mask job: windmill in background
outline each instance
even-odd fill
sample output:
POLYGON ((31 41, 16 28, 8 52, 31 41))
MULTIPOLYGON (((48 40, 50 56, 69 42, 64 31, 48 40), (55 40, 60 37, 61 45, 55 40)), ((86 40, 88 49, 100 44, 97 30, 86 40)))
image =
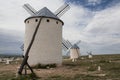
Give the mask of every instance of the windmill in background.
POLYGON ((93 58, 93 55, 91 50, 90 52, 86 52, 88 53, 88 57, 89 59, 93 58))
POLYGON ((62 39, 62 31, 63 21, 59 19, 70 7, 68 4, 65 4, 56 10, 55 13, 52 13, 49 9, 45 7, 38 11, 37 11, 28 4, 24 4, 24 6, 23 6, 31 16, 26 19, 25 20, 26 29, 25 30, 25 34, 24 51, 24 58, 22 63, 18 72, 20 74, 22 74, 22 71, 25 65, 26 65, 30 68, 31 72, 33 72, 29 65, 33 66, 39 64, 50 64, 54 63, 57 64, 61 64, 62 62, 62 44, 61 45, 62 39), (29 59, 28 57, 29 55, 29 59))
POLYGON ((70 54, 70 60, 71 58, 73 63, 74 62, 78 59, 76 58, 79 58, 80 54, 80 49, 78 45, 81 41, 78 41, 75 43, 74 44, 70 43, 70 41, 63 39, 62 42, 62 47, 65 52, 66 55, 70 54))

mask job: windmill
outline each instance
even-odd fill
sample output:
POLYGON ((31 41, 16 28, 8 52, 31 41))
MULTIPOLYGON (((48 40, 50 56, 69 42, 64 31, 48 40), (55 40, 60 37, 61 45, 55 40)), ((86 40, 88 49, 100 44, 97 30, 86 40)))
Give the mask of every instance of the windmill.
POLYGON ((49 9, 45 7, 38 11, 37 11, 28 4, 24 4, 24 6, 23 6, 25 9, 31 16, 26 19, 25 20, 26 30, 25 28, 25 33, 24 50, 24 58, 22 63, 18 72, 20 74, 22 74, 23 69, 26 64, 30 69, 33 74, 33 71, 31 67, 29 66, 33 66, 39 64, 53 64, 51 63, 60 64, 62 63, 62 49, 61 51, 62 46, 61 41, 62 43, 62 31, 63 21, 59 19, 70 7, 69 5, 65 3, 64 5, 63 5, 54 12, 56 13, 52 13, 49 9), (29 55, 29 59, 28 57, 29 55))
POLYGON ((78 44, 82 41, 77 41, 76 43, 72 44, 71 45, 70 41, 63 39, 62 43, 62 47, 65 52, 65 54, 68 54, 66 55, 70 54, 70 59, 72 59, 72 62, 75 62, 79 56, 80 54, 80 49, 79 51, 80 47, 79 49, 78 44))
POLYGON ((87 52, 88 54, 88 58, 91 59, 93 57, 92 52, 93 51, 87 52))

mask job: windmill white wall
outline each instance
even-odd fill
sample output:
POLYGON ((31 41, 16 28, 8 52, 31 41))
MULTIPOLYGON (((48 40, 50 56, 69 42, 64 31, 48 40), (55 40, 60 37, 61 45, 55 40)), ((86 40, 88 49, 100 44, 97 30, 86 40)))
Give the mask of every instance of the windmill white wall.
POLYGON ((70 60, 71 58, 73 62, 76 61, 77 58, 79 58, 80 52, 80 50, 78 46, 77 45, 73 45, 70 50, 70 60))
POLYGON ((31 40, 31 39, 36 27, 37 26, 40 19, 41 17, 42 19, 38 30, 34 41, 29 53, 28 63, 32 66, 36 65, 37 64, 54 64, 52 63, 61 64, 62 62, 62 28, 63 22, 60 20, 55 18, 49 17, 44 16, 43 19, 41 16, 33 17, 35 16, 31 17, 25 20, 26 29, 25 30, 25 36, 24 49, 24 53, 25 53, 31 40))
POLYGON ((93 57, 92 54, 88 54, 88 58, 91 59, 93 57))

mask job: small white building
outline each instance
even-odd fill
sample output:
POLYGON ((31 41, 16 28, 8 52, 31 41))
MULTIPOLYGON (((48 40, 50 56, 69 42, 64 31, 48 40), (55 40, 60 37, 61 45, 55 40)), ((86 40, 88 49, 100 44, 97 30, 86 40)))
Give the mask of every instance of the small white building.
POLYGON ((8 60, 7 58, 6 63, 6 64, 10 64, 10 62, 14 61, 12 60, 8 60))
POLYGON ((8 60, 6 60, 6 64, 10 64, 10 61, 8 60))
POLYGON ((101 71, 101 66, 98 66, 98 69, 96 70, 101 71))
POLYGON ((70 60, 71 58, 73 63, 74 62, 79 58, 80 53, 80 49, 76 44, 72 46, 70 50, 70 60))
POLYGON ((2 58, 0 58, 0 62, 2 62, 2 58))

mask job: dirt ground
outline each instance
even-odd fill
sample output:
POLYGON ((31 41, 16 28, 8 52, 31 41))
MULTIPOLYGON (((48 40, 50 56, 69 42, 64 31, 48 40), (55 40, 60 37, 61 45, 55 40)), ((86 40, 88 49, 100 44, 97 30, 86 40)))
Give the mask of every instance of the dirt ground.
MULTIPOLYGON (((111 55, 113 56, 96 56, 92 59, 87 59, 85 56, 83 60, 82 59, 78 59, 78 61, 73 63, 74 62, 70 62, 72 61, 68 59, 64 59, 63 62, 62 66, 57 67, 53 68, 45 69, 33 69, 36 74, 37 75, 39 79, 37 80, 120 80, 120 73, 119 75, 120 69, 120 55, 115 56, 111 55), (101 70, 99 72, 98 67, 99 66, 101 66, 101 70)), ((10 78, 15 77, 16 77, 16 75, 18 68, 20 65, 20 63, 17 63, 17 65, 14 61, 14 63, 8 65, 4 63, 0 63, 0 80, 10 80, 10 78)), ((28 70, 28 73, 30 73, 30 70, 28 70)))

